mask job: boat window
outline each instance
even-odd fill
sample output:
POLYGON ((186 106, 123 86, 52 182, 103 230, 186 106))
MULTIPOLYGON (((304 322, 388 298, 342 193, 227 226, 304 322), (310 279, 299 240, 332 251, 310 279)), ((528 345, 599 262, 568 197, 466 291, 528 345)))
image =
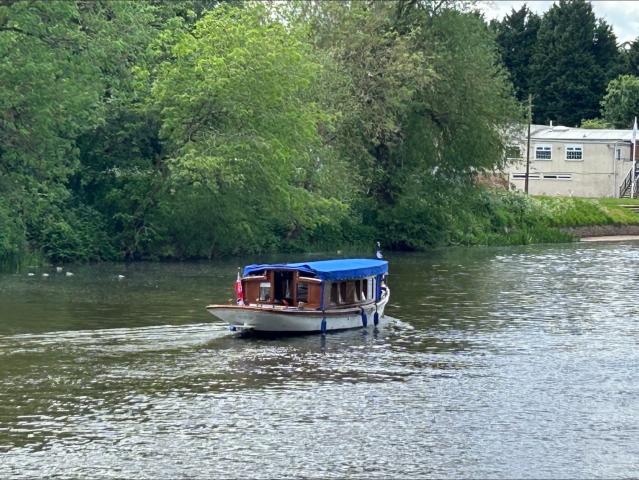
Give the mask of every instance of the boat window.
POLYGON ((345 286, 345 294, 343 298, 345 304, 352 304, 358 302, 358 297, 357 293, 358 287, 357 288, 358 281, 347 281, 349 282, 344 282, 345 286))
POLYGON ((308 302, 308 295, 309 287, 308 283, 299 282, 297 286, 297 293, 296 297, 298 302, 308 302))
POLYGON ((266 302, 270 301, 270 297, 271 283, 269 282, 260 282, 259 289, 259 301, 262 302, 266 302))
POLYGON ((369 278, 367 282, 367 299, 371 299, 375 298, 374 291, 375 278, 369 278))
POLYGON ((350 305, 364 302, 373 298, 374 297, 373 282, 372 278, 361 280, 352 280, 340 282, 332 282, 330 285, 330 294, 328 302, 330 306, 341 305, 350 305))
POLYGON ((331 285, 330 295, 330 299, 329 301, 330 305, 337 305, 339 302, 338 287, 338 283, 333 282, 331 285))

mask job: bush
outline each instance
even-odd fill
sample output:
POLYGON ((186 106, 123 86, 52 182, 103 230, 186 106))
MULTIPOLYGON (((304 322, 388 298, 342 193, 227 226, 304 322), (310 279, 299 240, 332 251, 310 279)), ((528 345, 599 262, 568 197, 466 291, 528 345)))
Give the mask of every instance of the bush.
POLYGON ((15 209, 11 209, 0 198, 0 261, 10 260, 22 254, 26 249, 26 244, 25 228, 15 209))
POLYGON ((41 250, 46 257, 52 261, 57 262, 108 260, 116 257, 111 241, 107 235, 104 222, 99 213, 89 207, 68 207, 63 210, 51 205, 37 221, 38 228, 33 230, 29 239, 36 250, 41 250))

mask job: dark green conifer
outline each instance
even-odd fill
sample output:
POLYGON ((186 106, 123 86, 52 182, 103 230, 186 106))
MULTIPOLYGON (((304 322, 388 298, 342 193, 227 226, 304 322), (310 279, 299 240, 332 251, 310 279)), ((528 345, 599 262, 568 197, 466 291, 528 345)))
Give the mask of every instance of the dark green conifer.
POLYGON ((577 126, 581 119, 598 117, 599 103, 605 92, 606 86, 618 71, 619 53, 616 46, 616 38, 609 25, 604 21, 595 17, 590 3, 583 0, 560 0, 543 16, 537 37, 537 41, 532 59, 532 91, 535 96, 534 120, 539 123, 547 123, 551 121, 569 126, 577 126))
POLYGON ((519 10, 512 9, 511 13, 500 22, 495 20, 491 25, 495 31, 498 49, 505 67, 509 72, 518 99, 523 100, 527 97, 530 90, 530 63, 536 41, 538 29, 541 21, 539 16, 529 10, 525 3, 519 10))

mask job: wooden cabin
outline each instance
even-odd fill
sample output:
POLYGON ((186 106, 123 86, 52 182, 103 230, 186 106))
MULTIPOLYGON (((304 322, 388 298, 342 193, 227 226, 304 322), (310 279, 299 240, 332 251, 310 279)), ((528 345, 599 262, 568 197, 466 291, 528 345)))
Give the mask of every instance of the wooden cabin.
POLYGON ((366 305, 374 302, 379 294, 379 285, 382 278, 378 275, 371 275, 361 278, 326 280, 319 279, 313 272, 305 272, 298 269, 286 268, 286 265, 278 266, 265 265, 263 269, 254 269, 242 278, 243 300, 245 305, 253 306, 266 305, 275 305, 305 309, 336 309, 366 305))

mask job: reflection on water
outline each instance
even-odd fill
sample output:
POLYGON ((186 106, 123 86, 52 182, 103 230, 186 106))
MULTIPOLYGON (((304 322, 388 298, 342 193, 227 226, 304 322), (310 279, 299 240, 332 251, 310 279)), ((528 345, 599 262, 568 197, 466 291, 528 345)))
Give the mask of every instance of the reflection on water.
POLYGON ((0 477, 263 477, 625 477, 639 469, 639 396, 637 304, 632 293, 638 277, 639 244, 600 244, 455 250, 390 257, 392 299, 387 312, 397 318, 376 332, 358 330, 333 334, 269 339, 234 337, 202 309, 205 304, 230 299, 236 264, 224 263, 113 265, 75 267, 73 276, 28 277, 24 271, 0 276, 0 477))

